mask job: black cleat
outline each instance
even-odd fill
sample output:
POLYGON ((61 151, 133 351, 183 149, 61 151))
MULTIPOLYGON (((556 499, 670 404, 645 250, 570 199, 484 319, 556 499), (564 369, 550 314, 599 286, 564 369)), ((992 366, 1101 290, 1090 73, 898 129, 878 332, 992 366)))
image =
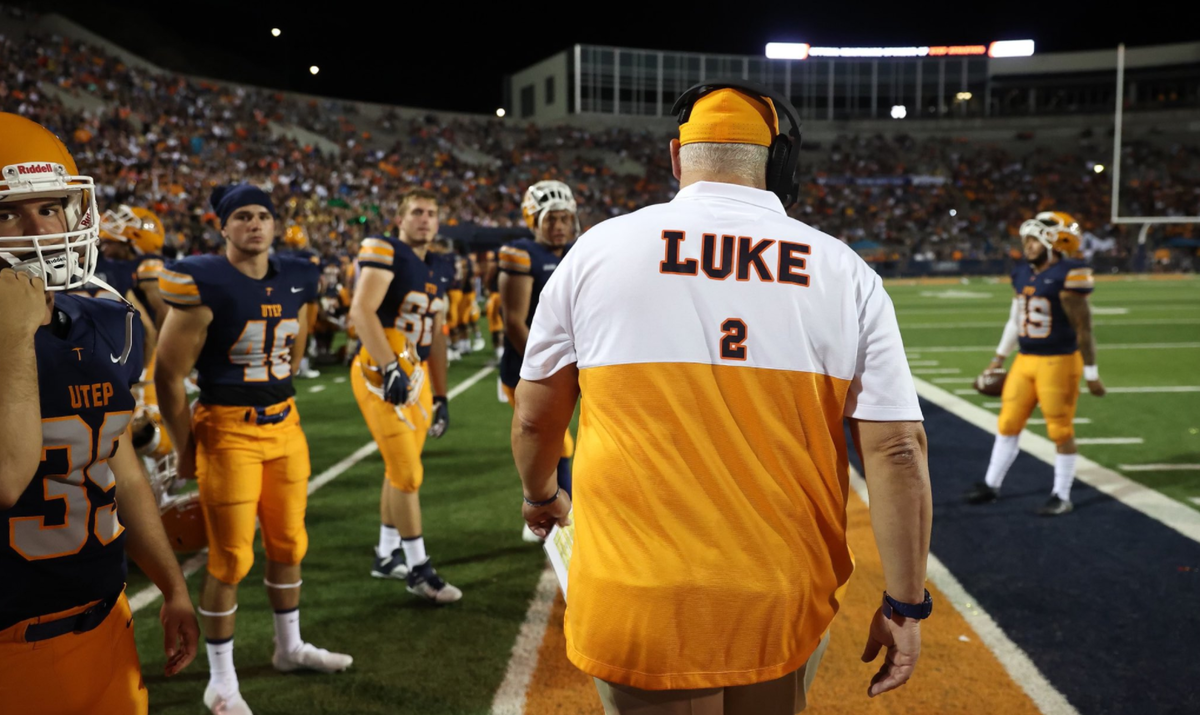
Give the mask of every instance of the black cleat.
POLYGON ((409 572, 402 548, 396 548, 389 557, 380 557, 376 555, 371 571, 372 576, 378 578, 391 578, 405 580, 409 572))
POLYGON ((975 485, 973 489, 965 495, 966 502, 975 505, 996 502, 999 496, 999 490, 991 487, 984 482, 980 482, 975 485))
POLYGON ((1048 501, 1035 512, 1041 516, 1056 516, 1068 513, 1073 510, 1073 505, 1071 501, 1061 499, 1056 495, 1052 495, 1048 501))

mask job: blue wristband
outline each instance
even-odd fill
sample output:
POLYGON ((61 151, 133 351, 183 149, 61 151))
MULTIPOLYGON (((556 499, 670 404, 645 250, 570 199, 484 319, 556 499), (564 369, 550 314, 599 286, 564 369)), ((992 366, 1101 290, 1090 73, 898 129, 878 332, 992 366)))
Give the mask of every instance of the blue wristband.
POLYGON ((545 501, 535 502, 531 501, 523 495, 523 498, 526 504, 532 507, 537 508, 547 506, 555 502, 558 498, 562 488, 558 488, 553 496, 545 501))

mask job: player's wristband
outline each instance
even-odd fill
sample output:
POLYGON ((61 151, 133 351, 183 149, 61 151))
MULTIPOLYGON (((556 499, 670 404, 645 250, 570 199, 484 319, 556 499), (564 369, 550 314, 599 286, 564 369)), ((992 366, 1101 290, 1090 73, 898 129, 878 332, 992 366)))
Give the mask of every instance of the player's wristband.
POLYGON ((1084 365, 1084 377, 1086 381, 1091 382, 1099 380, 1098 366, 1094 365, 1084 365))
POLYGON ((536 502, 530 500, 523 495, 523 498, 526 504, 532 507, 537 508, 547 506, 555 502, 558 498, 562 488, 558 488, 552 497, 544 501, 536 502))

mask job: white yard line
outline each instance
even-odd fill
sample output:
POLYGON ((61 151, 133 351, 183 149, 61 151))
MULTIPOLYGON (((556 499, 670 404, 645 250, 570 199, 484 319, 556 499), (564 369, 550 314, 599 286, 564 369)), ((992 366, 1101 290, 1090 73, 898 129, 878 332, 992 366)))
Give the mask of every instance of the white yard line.
MULTIPOLYGON (((1179 343, 1136 343, 1102 344, 1098 345, 1098 351, 1124 349, 1200 349, 1200 342, 1183 342, 1179 343)), ((923 353, 985 352, 990 353, 996 350, 996 344, 981 346, 936 346, 932 347, 920 346, 914 346, 909 349, 923 353)), ((1004 326, 997 325, 998 330, 1004 326)), ((902 331, 907 327, 902 326, 902 331)))
POLYGON ((1200 471, 1200 464, 1149 464, 1131 465, 1121 464, 1117 467, 1123 471, 1132 472, 1159 471, 1200 471))
MULTIPOLYGON (((1132 320, 1107 320, 1101 319, 1093 321, 1093 325, 1098 327, 1115 326, 1145 326, 1168 325, 1200 325, 1200 319, 1154 319, 1132 320)), ((902 332, 912 330, 935 329, 999 328, 1003 328, 1003 325, 995 321, 985 322, 945 323, 906 323, 901 326, 902 332)))
MULTIPOLYGON (((1041 425, 1045 425, 1047 421, 1043 418, 1029 419, 1027 424, 1041 425)), ((1092 420, 1089 418, 1073 418, 1073 424, 1091 424, 1092 420)), ((994 403, 998 407, 1001 405, 998 403, 994 403)), ((985 407, 991 403, 985 403, 985 407)))
POLYGON ((916 361, 911 358, 916 357, 910 355, 909 366, 912 367, 934 367, 939 365, 939 361, 934 360, 916 361))
MULTIPOLYGON (((933 382, 937 384, 973 384, 977 378, 971 377, 944 377, 942 378, 934 378, 933 382)), ((973 389, 971 392, 975 392, 973 389)))
POLYGON ((917 375, 961 374, 961 369, 957 368, 920 368, 912 370, 912 374, 917 375))
MULTIPOLYGON (((1029 696, 1044 715, 1078 715, 1078 711, 1073 707, 1062 693, 1055 688, 1021 648, 1011 640, 995 621, 934 554, 930 552, 927 562, 927 577, 942 593, 944 600, 957 610, 994 655, 1015 683, 1029 696)), ((869 498, 865 480, 851 467, 850 474, 851 485, 863 501, 869 505, 869 498)))
POLYGON ((1121 438, 1079 438, 1075 440, 1077 445, 1129 445, 1144 444, 1144 438, 1121 438))
POLYGON ((1200 392, 1200 386, 1147 386, 1145 387, 1110 387, 1106 388, 1108 393, 1185 393, 1200 392))
POLYGON ((308 388, 308 392, 313 393, 318 393, 324 391, 327 387, 324 385, 316 385, 308 388))
MULTIPOLYGON (((1200 543, 1200 514, 1183 504, 1080 455, 1076 463, 1077 479, 1178 532, 1189 539, 1200 543)), ((919 378, 914 378, 918 394, 922 397, 991 434, 997 434, 996 415, 919 378)), ((1050 440, 1027 430, 1021 433, 1020 445, 1023 450, 1049 465, 1055 464, 1056 446, 1050 440)), ((1200 465, 1186 465, 1199 470, 1200 465)))
MULTIPOLYGON (((344 473, 365 458, 378 450, 377 444, 373 441, 362 446, 353 453, 309 481, 308 491, 310 495, 344 473)), ((129 598, 131 611, 135 613, 157 600, 161 593, 157 586, 152 584, 143 588, 129 598)), ((488 367, 480 370, 450 390, 447 395, 448 400, 452 400, 487 376, 494 368, 488 367)), ((200 570, 207 563, 207 549, 203 549, 181 565, 185 579, 200 570)))

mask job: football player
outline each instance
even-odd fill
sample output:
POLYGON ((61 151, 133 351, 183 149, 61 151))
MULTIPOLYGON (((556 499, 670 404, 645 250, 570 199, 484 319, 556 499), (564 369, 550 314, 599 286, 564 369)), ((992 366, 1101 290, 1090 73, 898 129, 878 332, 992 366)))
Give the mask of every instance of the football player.
POLYGON ((160 290, 171 307, 161 333, 156 381, 162 415, 175 447, 180 478, 197 478, 208 541, 207 577, 199 600, 211 674, 202 702, 213 711, 238 715, 251 712, 240 693, 232 654, 238 585, 251 568, 256 520, 260 521, 267 560, 265 584, 274 613, 275 647, 272 663, 278 671, 310 669, 328 673, 347 669, 353 658, 316 647, 301 640, 299 624, 301 566, 308 544, 305 520, 310 465, 308 447, 294 400, 293 372, 305 343, 308 305, 316 300, 319 267, 307 261, 274 256, 268 252, 275 237, 276 214, 269 195, 257 187, 245 184, 218 187, 210 198, 227 245, 223 255, 193 256, 172 263, 160 273, 160 290), (196 367, 201 391, 195 410, 189 410, 183 380, 196 367))
MULTIPOLYGON (((282 256, 292 257, 297 260, 306 261, 319 266, 321 262, 316 253, 309 249, 309 241, 306 230, 296 223, 288 226, 284 233, 282 248, 277 252, 282 256)), ((299 363, 299 368, 295 373, 295 377, 305 379, 313 379, 320 376, 320 372, 310 367, 310 354, 316 353, 315 334, 320 310, 311 310, 309 316, 308 333, 310 344, 306 346, 299 363)), ((322 284, 324 278, 322 273, 322 284)))
POLYGON ((444 581, 434 569, 423 540, 419 493, 424 474, 421 453, 427 436, 439 437, 449 424, 446 390, 446 336, 443 331, 445 304, 441 271, 450 264, 427 249, 438 230, 438 198, 433 192, 417 189, 407 192, 400 201, 399 238, 374 237, 363 240, 358 257, 359 272, 354 289, 350 314, 362 344, 351 368, 351 382, 356 400, 384 460, 385 474, 381 495, 381 531, 370 575, 374 577, 404 579, 410 592, 440 605, 460 600, 462 591, 444 581))
POLYGON ((459 332, 456 347, 460 354, 467 355, 475 351, 481 350, 483 346, 478 327, 479 311, 476 286, 477 272, 477 265, 473 258, 466 252, 455 257, 461 268, 462 279, 461 283, 462 297, 459 309, 459 332))
MULTIPOLYGON (((523 197, 522 210, 525 221, 534 234, 534 239, 523 238, 502 246, 499 255, 499 289, 504 332, 504 345, 500 360, 500 380, 508 403, 515 408, 515 390, 518 384, 525 346, 541 292, 579 232, 576 203, 569 187, 563 182, 548 180, 531 185, 523 197)), ((570 495, 571 491, 571 458, 574 452, 574 444, 569 431, 565 434, 563 449, 557 470, 558 486, 570 495)), ((522 531, 525 541, 540 542, 526 524, 522 531)))
POLYGON ((501 357, 503 350, 503 336, 504 326, 501 311, 501 301, 498 284, 499 270, 495 265, 489 264, 489 270, 486 276, 485 284, 488 295, 486 309, 490 334, 497 362, 501 357))
POLYGON ((148 701, 135 644, 131 610, 124 593, 127 553, 166 596, 159 616, 165 631, 166 676, 177 674, 194 658, 198 629, 184 577, 168 545, 151 490, 139 467, 128 428, 135 401, 129 388, 141 371, 141 336, 130 307, 118 301, 94 300, 66 294, 87 284, 94 274, 99 234, 92 177, 81 176, 65 146, 49 130, 16 114, 0 113, 0 332, 0 358, 7 388, 0 392, 0 589, 0 710, 15 713, 147 713, 148 701))
POLYGON ((463 287, 465 271, 464 263, 459 255, 451 248, 444 254, 446 260, 451 267, 450 284, 447 294, 447 328, 449 332, 448 353, 449 362, 455 362, 468 353, 461 350, 461 322, 463 299, 463 287))
POLYGON ((1013 348, 1019 344, 1019 352, 1003 383, 1002 398, 997 434, 985 479, 966 496, 972 505, 996 501, 1003 481, 1019 451, 1019 436, 1035 406, 1040 404, 1051 440, 1057 445, 1052 495, 1036 512, 1047 517, 1071 512, 1070 491, 1075 474, 1077 454, 1073 425, 1081 375, 1093 396, 1103 396, 1106 391, 1099 377, 1088 296, 1095 286, 1091 267, 1069 257, 1079 249, 1081 232, 1075 219, 1062 212, 1042 212, 1021 225, 1025 263, 1019 264, 1012 274, 1012 284, 1016 294, 1012 302, 1011 313, 996 354, 985 372, 1000 371, 1013 348))
POLYGON ((164 265, 163 251, 165 240, 165 231, 159 217, 149 209, 120 205, 117 209, 107 211, 102 218, 103 238, 107 239, 101 244, 106 258, 134 263, 135 282, 133 290, 138 301, 145 309, 157 329, 161 329, 167 309, 158 287, 158 276, 164 265))

